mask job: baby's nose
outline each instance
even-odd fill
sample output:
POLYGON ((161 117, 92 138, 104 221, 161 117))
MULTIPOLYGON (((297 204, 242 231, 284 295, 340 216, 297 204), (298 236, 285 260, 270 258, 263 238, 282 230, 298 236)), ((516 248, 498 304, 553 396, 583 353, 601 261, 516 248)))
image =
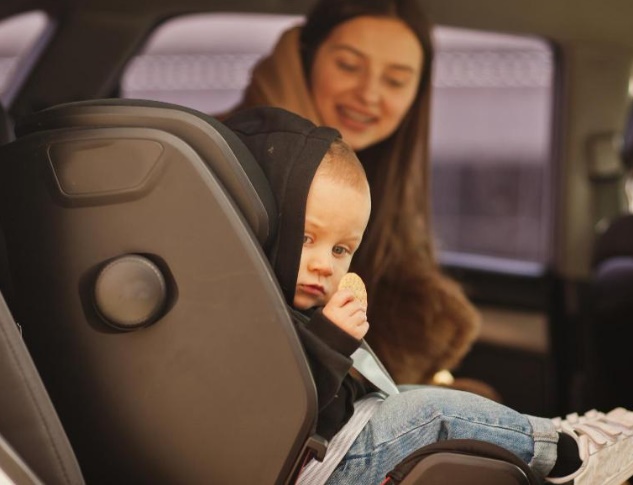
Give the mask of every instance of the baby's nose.
POLYGON ((323 275, 328 276, 332 274, 333 270, 333 266, 330 258, 323 255, 315 255, 311 262, 311 270, 318 272, 323 275))

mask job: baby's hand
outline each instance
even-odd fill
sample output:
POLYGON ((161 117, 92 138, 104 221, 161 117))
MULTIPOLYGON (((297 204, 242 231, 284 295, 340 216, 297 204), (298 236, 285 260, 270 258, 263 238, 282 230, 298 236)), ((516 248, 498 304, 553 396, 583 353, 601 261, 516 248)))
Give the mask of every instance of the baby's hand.
POLYGON ((358 300, 350 289, 343 289, 337 291, 323 309, 323 314, 337 326, 356 339, 361 340, 365 335, 369 328, 366 312, 367 308, 365 303, 358 300))

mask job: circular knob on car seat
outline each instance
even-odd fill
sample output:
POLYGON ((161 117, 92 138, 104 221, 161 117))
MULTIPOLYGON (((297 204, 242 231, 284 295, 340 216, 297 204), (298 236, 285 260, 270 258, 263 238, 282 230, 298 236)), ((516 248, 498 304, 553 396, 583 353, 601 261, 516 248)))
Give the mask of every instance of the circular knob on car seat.
POLYGON ((101 269, 96 279, 94 295, 96 308, 103 320, 108 324, 120 330, 133 330, 147 325, 157 320, 166 306, 167 290, 165 279, 161 271, 156 264, 146 257, 138 255, 124 255, 111 261, 101 269))

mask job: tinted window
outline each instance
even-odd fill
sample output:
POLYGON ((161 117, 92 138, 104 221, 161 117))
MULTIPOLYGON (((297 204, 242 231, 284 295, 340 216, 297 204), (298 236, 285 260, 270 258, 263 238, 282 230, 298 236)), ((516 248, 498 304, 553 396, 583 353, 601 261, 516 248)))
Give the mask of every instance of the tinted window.
POLYGON ((11 17, 0 22, 0 96, 4 104, 8 104, 11 88, 14 88, 20 68, 25 64, 28 59, 33 47, 47 25, 47 16, 41 12, 35 11, 11 17))
MULTIPOLYGON (((553 102, 553 54, 549 44, 536 39, 445 28, 436 31, 437 57, 434 81, 432 128, 431 133, 434 220, 440 246, 448 259, 467 254, 546 264, 549 260, 550 208, 551 123, 553 102)), ((484 264, 511 263, 478 258, 484 264)))
POLYGON ((146 45, 142 53, 131 62, 122 80, 122 97, 150 99, 185 105, 207 113, 218 113, 228 109, 238 102, 250 78, 250 70, 259 58, 271 51, 280 33, 291 25, 301 22, 301 17, 293 16, 214 14, 204 14, 173 19, 158 29, 146 45))

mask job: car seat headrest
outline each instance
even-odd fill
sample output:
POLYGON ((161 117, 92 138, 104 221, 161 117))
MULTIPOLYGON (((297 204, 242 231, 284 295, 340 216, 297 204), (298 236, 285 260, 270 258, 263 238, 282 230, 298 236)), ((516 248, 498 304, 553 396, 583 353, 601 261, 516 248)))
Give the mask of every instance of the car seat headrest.
POLYGON ((160 129, 178 137, 197 151, 221 183, 240 211, 261 245, 265 248, 272 241, 276 226, 276 207, 275 200, 265 175, 250 152, 236 135, 218 120, 195 110, 176 105, 160 102, 141 100, 103 99, 63 104, 38 112, 22 120, 16 127, 17 138, 26 137, 31 133, 64 128, 141 127, 160 129))

